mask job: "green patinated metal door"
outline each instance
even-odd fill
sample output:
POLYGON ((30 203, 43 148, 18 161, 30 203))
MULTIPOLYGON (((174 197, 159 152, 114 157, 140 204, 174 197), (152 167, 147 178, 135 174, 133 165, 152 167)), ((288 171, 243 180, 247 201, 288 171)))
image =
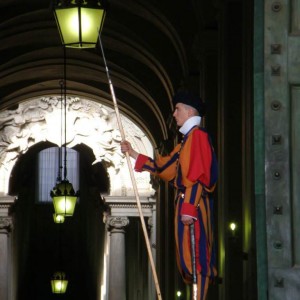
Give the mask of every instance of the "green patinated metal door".
POLYGON ((265 195, 267 256, 268 272, 268 300, 293 300, 300 299, 300 0, 285 0, 277 1, 265 0, 264 15, 264 76, 265 144, 265 195))

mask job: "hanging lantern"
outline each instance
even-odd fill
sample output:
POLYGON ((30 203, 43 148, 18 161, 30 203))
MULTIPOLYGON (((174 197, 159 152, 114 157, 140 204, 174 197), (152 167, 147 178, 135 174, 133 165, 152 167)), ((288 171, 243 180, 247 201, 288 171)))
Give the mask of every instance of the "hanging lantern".
POLYGON ((105 7, 102 0, 54 0, 54 8, 53 8, 56 21, 60 34, 63 46, 77 48, 95 48, 98 40, 98 36, 102 29, 106 13, 105 7))
POLYGON ((66 293, 67 288, 68 284, 68 280, 67 280, 64 272, 55 272, 51 280, 51 284, 52 292, 57 294, 61 294, 66 293))
POLYGON ((78 191, 76 194, 71 183, 67 180, 62 180, 61 182, 57 183, 57 185, 51 190, 50 195, 52 197, 55 211, 55 214, 63 216, 72 216, 74 212, 77 199, 78 195, 78 191))
POLYGON ((65 216, 64 215, 60 215, 55 213, 53 215, 54 222, 59 224, 64 223, 65 219, 65 216))

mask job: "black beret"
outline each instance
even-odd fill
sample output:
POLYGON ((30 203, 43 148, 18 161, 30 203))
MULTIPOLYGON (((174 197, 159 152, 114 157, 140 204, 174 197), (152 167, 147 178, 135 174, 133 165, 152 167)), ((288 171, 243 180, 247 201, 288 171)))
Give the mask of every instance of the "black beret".
POLYGON ((177 103, 182 103, 190 106, 196 109, 201 117, 205 115, 206 110, 205 108, 205 104, 202 100, 201 98, 189 91, 185 91, 183 90, 176 93, 173 98, 173 103, 174 107, 175 107, 177 103))

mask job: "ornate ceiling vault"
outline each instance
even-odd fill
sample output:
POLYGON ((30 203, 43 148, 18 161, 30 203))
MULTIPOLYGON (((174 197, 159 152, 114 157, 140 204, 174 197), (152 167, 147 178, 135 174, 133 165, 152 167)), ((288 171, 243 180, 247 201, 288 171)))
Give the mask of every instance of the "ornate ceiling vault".
MULTIPOLYGON (((173 109, 171 99, 174 92, 186 79, 199 73, 200 64, 198 58, 201 46, 201 35, 207 28, 211 29, 215 23, 215 15, 214 4, 205 4, 199 1, 132 1, 110 0, 107 15, 101 37, 110 73, 121 111, 143 128, 149 135, 155 147, 159 141, 168 139, 170 113, 173 109)), ((60 93, 59 81, 63 76, 63 50, 53 14, 51 10, 51 0, 9 0, 0 2, 1 15, 0 15, 0 110, 16 108, 17 103, 33 97, 60 93)), ((86 97, 112 107, 112 101, 99 46, 98 49, 89 50, 67 49, 67 91, 69 95, 86 97)))

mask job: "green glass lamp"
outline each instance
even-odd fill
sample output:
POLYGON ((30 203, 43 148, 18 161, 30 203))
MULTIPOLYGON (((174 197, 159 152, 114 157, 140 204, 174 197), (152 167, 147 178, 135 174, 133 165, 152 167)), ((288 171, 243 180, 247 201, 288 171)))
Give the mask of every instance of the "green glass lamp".
POLYGON ((106 13, 104 1, 96 0, 54 0, 54 6, 53 8, 56 21, 60 34, 63 46, 75 48, 95 48, 98 40, 98 36, 102 29, 106 13))
POLYGON ((67 280, 64 272, 55 272, 51 280, 51 283, 52 293, 58 294, 62 294, 66 293, 67 288, 68 284, 68 280, 67 280))
POLYGON ((51 190, 50 195, 52 198, 54 206, 55 214, 58 215, 67 217, 68 216, 73 216, 77 199, 78 195, 78 192, 75 193, 73 186, 69 181, 65 179, 60 182, 57 183, 55 187, 51 190))

